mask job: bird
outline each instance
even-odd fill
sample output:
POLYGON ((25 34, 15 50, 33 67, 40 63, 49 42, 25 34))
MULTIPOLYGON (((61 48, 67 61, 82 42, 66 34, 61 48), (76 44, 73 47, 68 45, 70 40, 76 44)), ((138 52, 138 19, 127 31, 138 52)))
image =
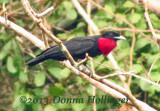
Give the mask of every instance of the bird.
MULTIPOLYGON (((126 40, 126 38, 122 36, 118 33, 113 31, 107 31, 100 35, 99 35, 84 37, 76 37, 68 41, 64 42, 64 44, 76 62, 79 59, 83 59, 87 56, 86 55, 87 52, 90 57, 94 57, 102 54, 106 56, 117 46, 117 40, 126 40)), ((59 46, 57 45, 56 45, 49 48, 44 51, 43 51, 33 59, 25 64, 29 65, 27 66, 33 66, 49 59, 57 60, 58 61, 62 61, 67 60, 67 58, 61 50, 59 46)))

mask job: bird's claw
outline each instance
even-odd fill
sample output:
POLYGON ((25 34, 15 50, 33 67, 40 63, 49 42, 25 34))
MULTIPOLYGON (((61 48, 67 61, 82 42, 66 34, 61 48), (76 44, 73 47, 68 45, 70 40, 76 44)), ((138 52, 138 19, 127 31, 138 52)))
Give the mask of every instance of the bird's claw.
POLYGON ((89 71, 89 77, 91 78, 93 75, 93 71, 89 68, 91 67, 89 67, 86 65, 85 64, 86 67, 89 71))
POLYGON ((87 72, 87 73, 91 79, 92 75, 93 77, 93 71, 90 69, 91 68, 86 65, 85 66, 87 67, 82 66, 84 67, 81 67, 75 66, 75 68, 85 73, 87 72))

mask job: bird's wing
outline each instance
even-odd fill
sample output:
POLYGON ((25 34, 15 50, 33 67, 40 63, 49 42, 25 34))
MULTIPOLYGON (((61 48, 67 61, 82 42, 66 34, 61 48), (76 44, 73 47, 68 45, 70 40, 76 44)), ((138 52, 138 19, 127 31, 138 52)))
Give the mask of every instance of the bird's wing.
MULTIPOLYGON (((71 54, 72 56, 75 55, 82 54, 88 51, 93 47, 94 43, 94 39, 91 37, 81 38, 83 37, 77 37, 79 38, 74 38, 68 41, 64 42, 64 44, 71 54)), ((40 54, 38 56, 44 55, 46 57, 53 58, 58 56, 61 57, 65 57, 65 56, 62 52, 60 48, 56 45, 44 51, 40 54)))
POLYGON ((64 43, 64 44, 71 54, 72 55, 76 55, 85 53, 91 49, 93 47, 94 43, 94 39, 91 37, 87 37, 85 38, 76 38, 72 39, 69 41, 64 43))
POLYGON ((39 56, 44 55, 46 57, 57 56, 64 53, 61 52, 61 49, 56 45, 54 46, 53 46, 49 48, 42 52, 40 52, 42 53, 36 56, 39 56))

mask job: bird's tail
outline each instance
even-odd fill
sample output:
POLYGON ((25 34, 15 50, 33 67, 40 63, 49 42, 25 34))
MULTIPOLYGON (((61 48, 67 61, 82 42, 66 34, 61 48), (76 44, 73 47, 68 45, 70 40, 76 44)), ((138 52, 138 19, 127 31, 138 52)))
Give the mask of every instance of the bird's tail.
POLYGON ((37 57, 30 61, 26 63, 28 66, 33 66, 37 64, 46 60, 46 58, 43 54, 38 56, 37 57))

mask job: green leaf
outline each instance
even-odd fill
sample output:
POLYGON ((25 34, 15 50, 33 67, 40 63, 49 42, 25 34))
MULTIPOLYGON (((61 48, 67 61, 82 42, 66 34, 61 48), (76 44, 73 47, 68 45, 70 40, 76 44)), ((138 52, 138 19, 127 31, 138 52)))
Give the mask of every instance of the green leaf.
POLYGON ((71 8, 72 9, 67 8, 66 13, 67 17, 73 20, 77 18, 77 11, 76 13, 75 9, 71 8))
POLYGON ((77 28, 82 28, 86 26, 87 25, 83 22, 79 22, 77 26, 77 28))
POLYGON ((21 71, 19 75, 19 78, 22 83, 26 83, 28 81, 28 77, 27 73, 26 73, 22 71, 21 71))
POLYGON ((60 75, 61 75, 61 79, 66 78, 70 75, 71 71, 67 68, 63 68, 65 69, 61 70, 60 75))
MULTIPOLYGON (((104 8, 108 10, 109 11, 114 13, 116 8, 115 7, 113 4, 112 6, 107 4, 107 6, 106 4, 104 8)), ((109 19, 113 19, 114 17, 114 16, 106 12, 103 13, 106 13, 106 18, 109 19)))
POLYGON ((20 97, 22 96, 16 96, 14 99, 13 106, 14 110, 17 111, 24 111, 25 107, 25 104, 22 104, 20 101, 20 97))
POLYGON ((68 77, 69 76, 71 71, 69 69, 65 68, 63 69, 59 67, 51 67, 53 68, 49 68, 48 71, 54 76, 59 79, 63 79, 68 77))
POLYGON ((159 71, 152 71, 150 75, 151 79, 154 81, 158 81, 160 78, 160 76, 159 71))
POLYGON ((62 78, 60 77, 59 77, 60 71, 63 69, 59 67, 50 67, 52 68, 48 68, 48 70, 54 77, 58 78, 62 78))
POLYGON ((64 1, 63 3, 65 10, 67 18, 69 18, 73 20, 77 18, 77 13, 75 9, 73 8, 72 7, 72 3, 68 1, 64 1))
POLYGON ((130 15, 129 19, 131 23, 135 23, 134 24, 139 22, 140 19, 141 21, 142 15, 138 13, 134 13, 130 15))
POLYGON ((149 14, 149 17, 153 20, 157 22, 159 22, 159 19, 155 14, 151 13, 153 14, 149 14))
POLYGON ((35 88, 34 90, 33 88, 33 92, 36 96, 40 97, 44 97, 45 95, 45 93, 43 89, 39 88, 35 88))
POLYGON ((136 41, 135 46, 136 51, 137 50, 142 48, 146 46, 146 45, 150 43, 150 41, 144 37, 142 38, 140 38, 136 41))
MULTIPOLYGON (((42 108, 41 104, 32 104, 32 107, 33 111, 43 111, 42 108)), ((33 97, 33 99, 34 99, 34 98, 33 97)), ((38 102, 37 101, 37 103, 38 103, 38 102)))
POLYGON ((80 111, 85 110, 87 106, 85 105, 87 104, 81 103, 83 104, 80 103, 78 104, 71 104, 73 109, 73 111, 80 111))
POLYGON ((155 60, 157 58, 158 54, 154 54, 156 55, 150 55, 148 58, 147 64, 148 66, 152 65, 152 64, 155 60))
POLYGON ((0 0, 0 3, 9 3, 9 0, 0 0))
POLYGON ((136 24, 136 28, 144 30, 145 29, 147 29, 146 19, 145 21, 144 17, 142 17, 140 21, 136 24))
POLYGON ((1 51, 0 54, 0 60, 2 60, 7 56, 8 52, 9 51, 1 51))
POLYGON ((16 40, 13 39, 12 42, 12 47, 16 53, 20 53, 20 51, 21 51, 19 46, 16 40))
MULTIPOLYGON (((126 15, 125 14, 117 13, 117 16, 119 16, 124 19, 126 19, 126 15)), ((116 21, 119 25, 123 25, 124 22, 120 19, 117 19, 116 21)))
POLYGON ((87 93, 91 95, 92 95, 93 91, 93 86, 92 85, 88 85, 87 89, 87 93))
POLYGON ((123 58, 129 56, 130 52, 130 48, 126 48, 124 49, 120 49, 119 51, 120 53, 117 59, 119 59, 121 61, 123 59, 125 59, 123 58))
POLYGON ((6 41, 7 39, 8 41, 9 35, 1 33, 0 34, 0 40, 6 41))
POLYGON ((17 20, 17 25, 21 26, 22 28, 24 26, 24 22, 21 20, 17 20))
POLYGON ((72 8, 72 3, 68 1, 64 1, 63 4, 63 6, 66 8, 64 9, 71 8, 72 8))
POLYGON ((19 82, 15 82, 14 85, 14 91, 15 95, 18 94, 16 95, 23 94, 27 91, 25 91, 25 87, 24 84, 23 84, 19 82))
POLYGON ((99 21, 96 23, 98 27, 99 28, 103 28, 107 26, 107 24, 108 26, 107 21, 101 21, 103 20, 99 21))
POLYGON ((155 86, 147 82, 140 80, 140 84, 139 82, 141 88, 143 91, 147 91, 151 94, 155 94, 155 92, 157 88, 157 86, 155 86))
POLYGON ((56 106, 51 105, 47 105, 47 107, 46 105, 44 111, 56 111, 58 110, 54 107, 56 106))
POLYGON ((39 87, 44 85, 46 79, 45 72, 40 72, 37 74, 36 75, 34 79, 34 84, 39 87))
MULTIPOLYGON (((82 37, 85 36, 85 33, 84 30, 80 29, 78 30, 78 29, 75 29, 72 33, 74 35, 74 37, 82 37)), ((73 37, 72 38, 73 38, 73 37)))
POLYGON ((135 6, 135 4, 129 1, 126 1, 123 5, 123 7, 127 8, 131 8, 135 6))
POLYGON ((117 46, 121 48, 121 49, 125 49, 130 47, 130 46, 129 42, 127 42, 122 40, 117 42, 117 46))
POLYGON ((62 84, 57 84, 59 83, 55 84, 55 85, 50 87, 49 89, 49 93, 53 96, 58 96, 63 95, 64 91, 64 86, 63 88, 62 84))
POLYGON ((115 11, 115 6, 113 5, 109 5, 107 4, 103 7, 109 11, 114 13, 115 11))
POLYGON ((149 87, 152 86, 147 82, 141 80, 139 84, 140 84, 141 89, 144 91, 149 91, 149 87))
POLYGON ((11 40, 7 42, 4 46, 0 52, 0 60, 3 60, 5 58, 12 48, 12 41, 11 40))
POLYGON ((61 33, 57 34, 57 37, 66 39, 67 36, 68 38, 68 34, 64 33, 61 33))
POLYGON ((13 59, 10 55, 7 60, 7 70, 11 73, 16 73, 17 71, 17 70, 14 65, 13 59))
POLYGON ((142 66, 139 64, 134 64, 132 68, 132 69, 136 71, 136 74, 139 73, 143 70, 142 66))
MULTIPOLYGON (((93 58, 95 62, 96 61, 100 63, 104 60, 104 56, 102 55, 98 56, 97 56, 93 58)), ((94 64, 95 67, 102 67, 100 66, 104 67, 103 66, 98 64, 94 64)))

